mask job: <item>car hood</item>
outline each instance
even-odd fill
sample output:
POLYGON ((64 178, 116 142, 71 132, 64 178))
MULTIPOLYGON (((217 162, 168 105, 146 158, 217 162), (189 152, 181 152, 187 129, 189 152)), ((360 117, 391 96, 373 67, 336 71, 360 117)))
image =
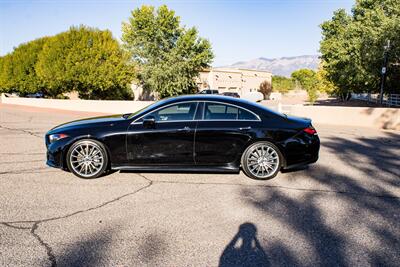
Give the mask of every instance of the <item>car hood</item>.
POLYGON ((69 128, 69 129, 77 127, 81 127, 90 126, 96 124, 103 124, 103 123, 107 124, 107 123, 111 124, 115 122, 124 121, 126 120, 126 115, 125 117, 123 114, 104 116, 99 117, 87 118, 73 121, 61 124, 51 129, 49 132, 57 131, 57 130, 69 128))

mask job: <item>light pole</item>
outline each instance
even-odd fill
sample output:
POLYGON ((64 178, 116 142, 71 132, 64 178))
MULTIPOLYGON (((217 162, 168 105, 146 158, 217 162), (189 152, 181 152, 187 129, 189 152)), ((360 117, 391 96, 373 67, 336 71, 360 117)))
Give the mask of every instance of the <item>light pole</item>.
POLYGON ((383 98, 384 88, 386 77, 387 70, 388 56, 388 52, 390 48, 390 40, 388 40, 386 45, 384 47, 384 59, 383 66, 381 72, 381 78, 380 95, 380 102, 379 100, 381 107, 383 104, 383 98))

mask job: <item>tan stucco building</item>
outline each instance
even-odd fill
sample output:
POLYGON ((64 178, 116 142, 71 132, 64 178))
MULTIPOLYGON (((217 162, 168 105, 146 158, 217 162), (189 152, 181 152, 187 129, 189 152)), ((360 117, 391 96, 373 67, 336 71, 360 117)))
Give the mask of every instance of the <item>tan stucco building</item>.
MULTIPOLYGON (((258 91, 261 83, 266 80, 271 83, 272 76, 270 72, 264 71, 246 69, 226 68, 213 68, 211 69, 201 71, 196 81, 199 91, 206 89, 218 89, 219 93, 228 92, 237 92, 241 96, 245 95, 248 93, 258 91)), ((157 98, 157 96, 150 92, 144 92, 143 88, 136 84, 131 84, 131 88, 135 96, 135 100, 153 100, 157 98)))
POLYGON ((219 93, 228 92, 237 92, 241 96, 251 92, 258 91, 260 85, 263 81, 267 81, 271 83, 272 76, 271 72, 265 71, 253 70, 247 69, 225 68, 212 68, 214 69, 205 70, 201 72, 197 80, 196 80, 199 90, 200 91, 204 89, 218 89, 219 93))

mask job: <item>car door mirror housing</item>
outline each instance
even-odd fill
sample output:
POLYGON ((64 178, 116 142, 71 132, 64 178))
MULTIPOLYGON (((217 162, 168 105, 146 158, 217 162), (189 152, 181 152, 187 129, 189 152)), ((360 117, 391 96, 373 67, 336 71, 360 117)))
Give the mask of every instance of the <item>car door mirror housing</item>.
POLYGON ((146 116, 143 120, 143 126, 146 128, 154 128, 156 123, 155 118, 154 116, 146 116))

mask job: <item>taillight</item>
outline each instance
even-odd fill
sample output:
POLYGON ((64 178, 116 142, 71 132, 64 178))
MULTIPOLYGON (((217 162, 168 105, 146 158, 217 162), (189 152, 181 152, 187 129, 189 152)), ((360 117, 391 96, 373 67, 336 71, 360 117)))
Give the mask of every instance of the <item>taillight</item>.
POLYGON ((311 135, 317 135, 317 132, 314 127, 310 126, 302 130, 305 132, 311 135))

